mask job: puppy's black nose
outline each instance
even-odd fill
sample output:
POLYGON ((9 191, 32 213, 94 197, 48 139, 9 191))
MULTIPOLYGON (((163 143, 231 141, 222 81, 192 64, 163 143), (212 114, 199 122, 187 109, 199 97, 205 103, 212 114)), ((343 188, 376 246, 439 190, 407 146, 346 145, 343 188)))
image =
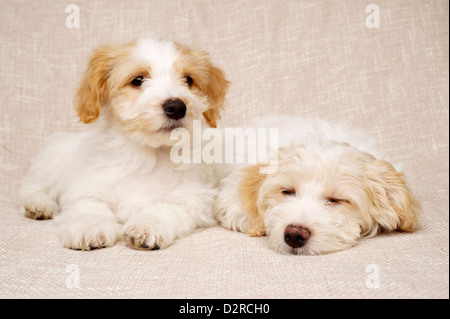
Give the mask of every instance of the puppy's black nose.
POLYGON ((286 227, 284 234, 284 238, 286 243, 290 246, 294 248, 296 248, 303 247, 306 243, 311 235, 309 230, 300 225, 292 224, 291 224, 286 227))
POLYGON ((180 119, 184 117, 186 113, 186 106, 184 102, 180 99, 167 99, 162 105, 163 109, 165 113, 168 118, 176 120, 180 119))

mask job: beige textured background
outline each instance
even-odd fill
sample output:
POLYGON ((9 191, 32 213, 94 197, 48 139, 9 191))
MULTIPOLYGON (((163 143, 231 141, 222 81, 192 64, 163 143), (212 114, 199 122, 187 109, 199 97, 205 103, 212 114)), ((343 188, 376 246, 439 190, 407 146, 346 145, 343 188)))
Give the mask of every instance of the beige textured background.
POLYGON ((251 0, 77 1, 81 13, 79 29, 70 29, 65 26, 67 1, 0 1, 0 298, 92 298, 123 297, 148 298, 449 298, 449 72, 449 2, 445 0, 373 0, 305 1, 251 0), (155 31, 167 37, 208 50, 214 61, 224 69, 232 83, 223 124, 240 124, 254 116, 271 112, 311 116, 342 122, 365 129, 375 136, 394 162, 400 162, 424 208, 420 230, 413 234, 396 233, 362 241, 353 249, 324 256, 283 256, 268 249, 263 238, 252 238, 216 227, 199 231, 165 250, 154 252, 139 252, 120 244, 112 248, 90 252, 71 251, 60 247, 51 221, 39 222, 26 219, 18 215, 18 188, 32 157, 45 137, 62 130, 83 130, 75 118, 71 103, 74 92, 92 49, 101 44, 127 42, 145 33, 155 31), (376 3, 380 9, 380 29, 366 29, 366 5, 376 3), (366 266, 376 264, 380 270, 380 289, 371 289, 366 286, 366 266), (80 288, 71 290, 66 286, 67 266, 73 264, 80 269, 80 288))

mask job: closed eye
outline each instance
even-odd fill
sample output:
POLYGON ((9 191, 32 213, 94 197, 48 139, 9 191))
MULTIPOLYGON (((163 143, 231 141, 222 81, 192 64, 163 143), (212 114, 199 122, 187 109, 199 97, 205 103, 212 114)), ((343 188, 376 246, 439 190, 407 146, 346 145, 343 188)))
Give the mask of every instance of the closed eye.
POLYGON ((339 205, 347 203, 349 203, 350 202, 344 199, 341 199, 333 197, 327 197, 326 199, 325 197, 326 204, 332 206, 339 205))
POLYGON ((295 196, 296 194, 296 193, 295 189, 282 189, 281 193, 286 196, 295 196))

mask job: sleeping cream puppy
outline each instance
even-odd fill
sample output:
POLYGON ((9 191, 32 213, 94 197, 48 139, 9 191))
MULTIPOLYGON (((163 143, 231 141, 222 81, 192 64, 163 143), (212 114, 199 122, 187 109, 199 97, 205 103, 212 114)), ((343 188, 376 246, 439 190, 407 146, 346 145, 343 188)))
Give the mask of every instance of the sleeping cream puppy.
POLYGON ((221 70, 213 65, 207 53, 152 36, 142 38, 121 46, 102 46, 95 51, 74 100, 79 119, 87 124, 83 133, 60 133, 49 138, 32 164, 21 190, 22 212, 25 216, 35 219, 50 219, 54 217, 58 227, 58 233, 65 247, 80 250, 88 250, 111 246, 120 238, 124 238, 131 248, 149 250, 168 247, 176 238, 184 236, 199 227, 214 225, 215 221, 212 210, 215 193, 212 181, 203 173, 202 164, 173 164, 169 155, 171 146, 176 142, 170 138, 170 133, 179 127, 190 131, 194 120, 201 120, 205 127, 215 127, 220 117, 229 83, 221 70))
POLYGON ((260 236, 267 235, 269 246, 280 253, 313 255, 333 252, 350 248, 363 236, 371 237, 381 232, 400 230, 410 232, 416 228, 420 206, 408 187, 405 177, 386 161, 370 139, 363 134, 318 120, 277 116, 273 116, 266 118, 256 119, 250 127, 259 128, 278 128, 278 153, 271 157, 279 160, 276 169, 267 174, 262 171, 266 164, 231 164, 224 170, 216 205, 216 216, 223 227, 246 233, 251 236, 260 236))

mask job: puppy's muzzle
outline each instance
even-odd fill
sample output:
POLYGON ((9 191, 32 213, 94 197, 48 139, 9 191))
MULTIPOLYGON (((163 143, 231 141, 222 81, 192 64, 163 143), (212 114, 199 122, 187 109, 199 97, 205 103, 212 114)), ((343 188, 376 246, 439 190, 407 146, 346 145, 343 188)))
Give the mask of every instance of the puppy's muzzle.
POLYGON ((310 231, 306 228, 300 225, 291 224, 286 227, 284 234, 284 238, 286 243, 290 246, 294 248, 296 248, 303 247, 307 242, 310 237, 310 231))
POLYGON ((164 111, 166 116, 171 119, 176 120, 178 120, 182 118, 186 115, 186 106, 184 102, 180 99, 167 99, 162 105, 164 111))

